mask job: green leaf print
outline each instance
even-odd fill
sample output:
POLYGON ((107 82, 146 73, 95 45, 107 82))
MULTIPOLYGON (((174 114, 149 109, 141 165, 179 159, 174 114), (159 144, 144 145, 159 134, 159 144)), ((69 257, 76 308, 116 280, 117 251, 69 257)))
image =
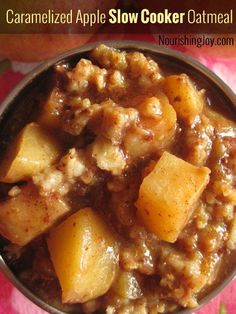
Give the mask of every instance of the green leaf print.
POLYGON ((220 314, 227 314, 227 310, 225 304, 220 304, 219 313, 220 314))

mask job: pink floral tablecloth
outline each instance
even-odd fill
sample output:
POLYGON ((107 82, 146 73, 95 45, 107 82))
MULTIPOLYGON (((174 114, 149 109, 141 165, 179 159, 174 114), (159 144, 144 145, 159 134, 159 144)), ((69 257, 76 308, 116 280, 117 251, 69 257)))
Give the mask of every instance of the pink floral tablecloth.
MULTIPOLYGON (((0 314, 48 314, 39 308, 26 298, 6 279, 4 275, 0 271, 0 314)), ((190 55, 198 60, 211 69, 215 73, 236 92, 236 56, 232 56, 232 58, 225 59, 220 56, 216 58, 202 53, 202 49, 189 49, 181 47, 174 47, 185 53, 190 55)), ((38 64, 28 63, 29 64, 12 61, 2 60, 0 59, 0 103, 17 83, 21 80, 24 75, 34 68, 38 64)), ((195 313, 197 314, 236 314, 236 279, 217 297, 212 302, 195 313)), ((155 39, 149 34, 147 35, 131 36, 132 39, 145 40, 151 42, 155 42, 155 39)), ((108 36, 100 35, 93 39, 97 40, 112 39, 112 36, 108 36)), ((130 38, 127 34, 125 35, 116 35, 116 39, 125 38, 130 38)))

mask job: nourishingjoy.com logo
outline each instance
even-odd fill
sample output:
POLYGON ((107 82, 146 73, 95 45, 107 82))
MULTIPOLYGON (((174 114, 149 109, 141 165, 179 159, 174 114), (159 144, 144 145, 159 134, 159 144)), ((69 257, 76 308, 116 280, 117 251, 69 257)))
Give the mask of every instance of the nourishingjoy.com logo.
POLYGON ((218 36, 217 37, 203 34, 204 35, 192 35, 188 34, 182 35, 169 35, 159 34, 157 37, 159 46, 160 45, 169 46, 195 46, 199 48, 203 46, 207 46, 211 47, 216 46, 233 46, 234 44, 234 37, 218 36))

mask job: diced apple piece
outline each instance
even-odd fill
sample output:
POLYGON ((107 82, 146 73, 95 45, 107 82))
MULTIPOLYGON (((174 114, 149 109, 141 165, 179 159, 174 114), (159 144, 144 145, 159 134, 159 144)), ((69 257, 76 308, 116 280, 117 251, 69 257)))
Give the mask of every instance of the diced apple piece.
POLYGON ((190 79, 185 73, 180 75, 172 75, 165 78, 162 83, 162 87, 164 92, 168 97, 171 104, 175 109, 179 118, 187 121, 191 121, 198 115, 202 112, 204 103, 203 98, 202 92, 197 90, 197 89, 190 79))
POLYGON ((0 181, 10 183, 31 179, 30 178, 34 175, 53 163, 59 157, 61 152, 61 148, 56 139, 49 134, 41 127, 35 123, 31 123, 26 125, 13 142, 13 143, 9 145, 9 148, 4 157, 0 166, 0 181))
POLYGON ((51 258, 62 288, 62 303, 72 303, 85 302, 100 296, 107 292, 111 285, 115 277, 118 259, 116 242, 109 229, 102 220, 97 213, 90 208, 83 208, 69 218, 50 232, 47 242, 51 258))
POLYGON ((37 189, 33 184, 29 184, 20 188, 20 193, 0 203, 0 234, 1 234, 13 243, 23 246, 45 231, 60 219, 65 214, 71 209, 63 200, 59 199, 55 196, 45 197, 41 197, 38 193, 37 189))
POLYGON ((135 276, 135 275, 130 272, 128 272, 120 271, 112 288, 113 292, 114 291, 120 296, 127 299, 136 299, 142 296, 142 292, 138 282, 135 276))
POLYGON ((204 167, 199 168, 165 151, 164 153, 154 168, 149 175, 145 177, 140 187, 138 201, 137 199, 136 205, 138 209, 137 213, 141 221, 149 231, 154 233, 162 240, 173 243, 177 239, 179 234, 186 224, 192 213, 195 205, 209 181, 209 175, 210 171, 208 168, 204 167))
POLYGON ((49 96, 42 106, 42 110, 40 114, 39 115, 37 122, 41 125, 52 128, 57 128, 60 126, 61 120, 61 114, 63 107, 63 96, 60 92, 58 88, 54 88, 51 92, 49 96))

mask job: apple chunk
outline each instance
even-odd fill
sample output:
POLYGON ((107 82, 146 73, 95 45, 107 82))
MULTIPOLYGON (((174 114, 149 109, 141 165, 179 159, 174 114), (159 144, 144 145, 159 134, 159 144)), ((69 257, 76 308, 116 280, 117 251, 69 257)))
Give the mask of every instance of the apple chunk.
POLYGON ((165 78, 162 83, 163 90, 169 99, 170 103, 176 111, 179 118, 187 121, 191 121, 198 115, 202 113, 204 103, 203 99, 202 92, 197 90, 197 88, 186 74, 182 74, 180 75, 172 75, 165 78))
POLYGON ((84 302, 102 295, 109 289, 115 277, 118 259, 116 242, 108 228, 96 212, 89 208, 83 208, 71 216, 64 222, 50 232, 47 242, 51 258, 62 289, 62 303, 73 303, 84 302))
POLYGON ((40 125, 54 129, 55 129, 59 128, 62 120, 61 114, 63 109, 63 95, 57 87, 55 87, 51 92, 48 97, 46 101, 43 103, 42 108, 37 121, 40 125))
POLYGON ((0 168, 0 181, 10 183, 26 180, 30 179, 33 175, 39 172, 54 162, 59 156, 61 152, 60 146, 56 140, 45 130, 36 123, 31 123, 26 125, 15 139, 12 144, 9 145, 9 148, 4 157, 1 163, 0 168))
POLYGON ((209 175, 210 171, 208 168, 204 167, 199 168, 167 152, 165 152, 155 166, 151 173, 145 177, 140 187, 138 201, 137 199, 136 205, 138 209, 137 213, 141 221, 146 227, 150 231, 157 235, 162 240, 173 243, 177 240, 179 234, 186 224, 192 213, 195 205, 209 181, 209 175))
POLYGON ((36 188, 32 183, 20 188, 20 193, 13 197, 11 197, 5 201, 0 202, 0 234, 1 234, 13 243, 23 246, 45 231, 60 219, 65 214, 70 210, 70 207, 61 199, 55 196, 45 197, 41 197, 36 188))

